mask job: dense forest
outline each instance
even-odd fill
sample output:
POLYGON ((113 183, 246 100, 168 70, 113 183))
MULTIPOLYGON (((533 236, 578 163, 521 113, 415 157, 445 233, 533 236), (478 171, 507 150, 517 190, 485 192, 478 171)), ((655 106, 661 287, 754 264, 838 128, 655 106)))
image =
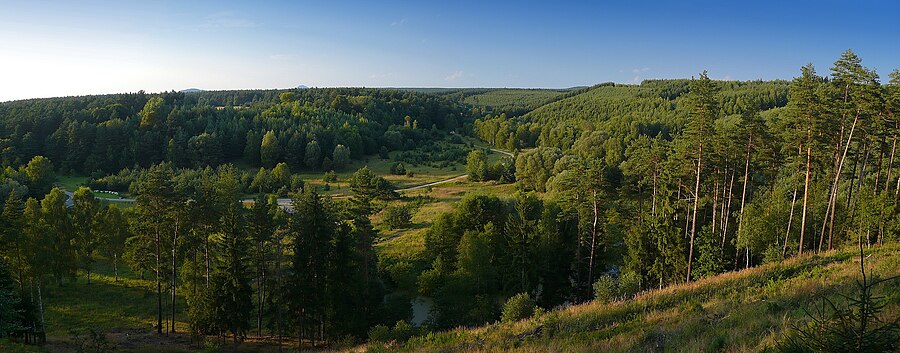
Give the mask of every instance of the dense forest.
POLYGON ((252 166, 272 167, 281 161, 296 169, 324 170, 341 169, 352 158, 398 150, 409 150, 438 141, 462 128, 470 121, 468 112, 463 105, 434 95, 394 90, 343 88, 339 89, 308 89, 285 91, 226 91, 189 93, 169 92, 158 95, 139 93, 17 101, 0 104, 0 141, 3 165, 19 166, 37 154, 49 158, 60 171, 91 174, 99 177, 129 167, 145 167, 165 161, 176 167, 193 167, 214 166, 240 160, 252 166))
POLYGON ((792 81, 714 81, 704 72, 691 79, 649 80, 637 85, 604 84, 575 90, 515 90, 428 91, 380 89, 323 89, 110 95, 19 101, 0 104, 3 193, 0 275, 0 335, 39 341, 46 325, 42 289, 67 281, 90 280, 96 260, 125 265, 156 283, 156 333, 175 331, 176 315, 183 313, 194 337, 230 337, 235 345, 251 334, 311 345, 363 340, 404 339, 437 330, 524 318, 538 311, 593 300, 627 299, 639 291, 686 283, 727 272, 855 244, 873 248, 900 236, 900 171, 894 171, 900 109, 900 72, 895 70, 884 80, 848 49, 824 75, 807 64, 792 81), (386 218, 398 227, 410 222, 409 210, 394 205, 407 197, 365 166, 348 177, 349 195, 331 198, 290 171, 337 171, 375 154, 412 164, 465 159, 468 179, 479 184, 514 184, 515 194, 468 193, 424 230, 424 252, 403 260, 382 256, 374 247, 379 231, 372 218, 386 218), (98 201, 85 186, 68 195, 52 185, 56 174, 91 174, 90 187, 136 194, 134 206, 124 209, 98 201), (463 135, 472 135, 496 149, 446 150, 438 142, 459 142, 463 135), (430 303, 428 319, 414 326, 412 301, 426 297, 430 303), (291 207, 279 207, 276 194, 291 197, 291 207), (508 151, 515 156, 489 161, 496 152, 508 151), (256 195, 254 202, 243 202, 246 194, 256 195))

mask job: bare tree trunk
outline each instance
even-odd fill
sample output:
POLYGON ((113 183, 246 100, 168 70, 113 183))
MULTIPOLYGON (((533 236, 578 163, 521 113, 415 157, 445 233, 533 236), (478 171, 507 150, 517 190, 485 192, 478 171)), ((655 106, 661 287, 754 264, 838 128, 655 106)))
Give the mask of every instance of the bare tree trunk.
POLYGON ((656 216, 657 193, 658 185, 658 167, 655 167, 653 176, 652 180, 653 184, 652 199, 652 203, 651 212, 653 216, 656 216))
POLYGON ((38 298, 41 327, 41 337, 40 341, 43 342, 46 340, 46 324, 44 312, 44 308, 42 292, 42 285, 39 279, 37 286, 38 298))
MULTIPOLYGON (((857 114, 851 127, 847 142, 844 146, 844 150, 840 158, 833 183, 830 190, 828 204, 827 204, 825 221, 829 223, 828 250, 832 248, 833 225, 836 206, 837 195, 840 177, 842 170, 852 139, 859 116, 857 114)), ((823 224, 822 232, 820 238, 818 251, 822 251, 822 246, 825 230, 825 225, 823 224)))
POLYGON ((210 282, 210 265, 209 242, 209 234, 207 231, 204 236, 204 250, 205 264, 206 276, 205 274, 206 287, 209 288, 210 282))
POLYGON ((808 126, 807 131, 808 135, 807 137, 806 152, 807 158, 803 200, 801 224, 801 230, 800 234, 798 255, 802 256, 803 252, 804 238, 805 234, 809 192, 809 187, 811 171, 811 142, 812 138, 811 133, 811 127, 808 126))
POLYGON ((877 190, 879 189, 882 170, 882 166, 884 154, 885 138, 882 134, 879 144, 879 148, 878 157, 876 165, 876 172, 873 190, 875 190, 877 195, 877 190))
MULTIPOLYGON (((276 234, 280 234, 276 238, 276 261, 275 265, 276 277, 276 289, 281 290, 283 289, 281 268, 282 262, 282 239, 280 235, 281 233, 276 230, 276 234)), ((282 308, 282 304, 280 300, 276 302, 275 312, 276 316, 276 322, 275 322, 277 334, 278 348, 278 353, 283 353, 283 347, 282 308)))
POLYGON ((176 312, 176 299, 177 277, 177 261, 176 263, 177 255, 178 224, 178 220, 176 218, 175 227, 175 231, 173 235, 172 262, 172 280, 171 313, 172 326, 171 332, 174 333, 176 332, 175 324, 176 312))
POLYGON ((792 224, 792 220, 794 215, 794 210, 796 201, 797 191, 796 187, 793 192, 792 202, 791 203, 791 207, 788 224, 787 226, 787 230, 785 234, 785 240, 784 240, 782 256, 786 256, 787 244, 788 244, 789 236, 792 224))
POLYGON ((889 160, 888 169, 884 185, 884 191, 887 192, 889 191, 890 182, 892 177, 892 168, 894 163, 894 159, 896 148, 897 139, 895 136, 893 139, 891 151, 889 160))
POLYGON ((736 242, 735 246, 736 250, 735 259, 735 266, 738 267, 737 263, 739 248, 738 244, 741 234, 744 216, 744 212, 749 181, 749 167, 753 135, 752 133, 748 135, 747 149, 745 163, 745 172, 743 180, 742 194, 739 215, 738 227, 736 237, 736 242))
MULTIPOLYGON (((592 200, 593 218, 591 234, 591 243, 589 263, 589 279, 588 284, 591 285, 593 284, 593 276, 594 262, 596 243, 598 222, 599 220, 599 211, 598 207, 596 191, 594 191, 592 200)), ((523 284, 524 286, 524 265, 523 268, 523 284)))
POLYGON ((157 299, 157 333, 162 335, 162 312, 163 314, 162 305, 161 277, 161 235, 159 230, 157 226, 156 233, 156 271, 157 299))
MULTIPOLYGON (((716 227, 717 222, 718 208, 719 184, 717 176, 713 176, 714 182, 714 195, 712 207, 712 221, 711 228, 713 232, 717 232, 718 230, 716 227)), ((716 174, 718 174, 718 170, 717 172, 716 174)))
POLYGON ((724 220, 722 242, 722 248, 721 252, 723 256, 724 254, 727 234, 729 221, 730 217, 727 216, 731 209, 731 204, 733 192, 734 181, 735 171, 732 171, 732 173, 729 184, 728 193, 727 203, 725 207, 723 214, 725 214, 724 220))
POLYGON ((687 270, 687 282, 689 283, 691 279, 691 272, 694 248, 694 243, 696 232, 697 216, 697 212, 699 204, 699 188, 701 179, 702 161, 702 154, 703 146, 701 141, 698 150, 698 156, 695 187, 694 192, 694 200, 692 220, 690 239, 689 254, 687 270))

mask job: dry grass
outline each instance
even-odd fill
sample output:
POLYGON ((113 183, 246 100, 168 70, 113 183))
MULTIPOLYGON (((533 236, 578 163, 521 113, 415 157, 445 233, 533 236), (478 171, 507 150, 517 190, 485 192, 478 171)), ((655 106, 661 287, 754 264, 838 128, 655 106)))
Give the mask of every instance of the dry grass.
MULTIPOLYGON (((667 351, 690 352, 756 352, 764 350, 778 340, 791 323, 804 317, 807 309, 820 297, 852 292, 853 281, 858 278, 860 264, 853 247, 817 255, 790 259, 786 261, 713 277, 692 283, 677 285, 640 294, 633 300, 602 304, 595 302, 558 309, 538 317, 508 324, 495 324, 469 329, 462 328, 415 338, 401 347, 393 347, 387 351, 421 352, 580 352, 598 351, 607 352, 650 352, 667 351)), ((900 273, 900 244, 892 244, 867 250, 867 266, 873 274, 888 276, 900 273)), ((883 285, 880 291, 890 300, 886 314, 896 316, 900 309, 900 282, 883 285)), ((370 351, 378 351, 383 347, 373 346, 370 351)))

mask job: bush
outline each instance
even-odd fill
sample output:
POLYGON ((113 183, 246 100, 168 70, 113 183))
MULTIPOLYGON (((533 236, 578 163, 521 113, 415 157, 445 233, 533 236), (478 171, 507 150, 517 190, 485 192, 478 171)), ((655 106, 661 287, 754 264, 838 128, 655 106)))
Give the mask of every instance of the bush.
POLYGON ((411 338, 415 333, 415 328, 411 324, 403 320, 399 320, 395 325, 393 329, 393 338, 399 341, 405 341, 411 338))
POLYGON ((335 172, 333 171, 329 171, 323 174, 323 181, 327 183, 337 182, 337 176, 335 172))
POLYGON ((534 313, 535 309, 535 304, 534 302, 528 293, 520 293, 508 299, 504 305, 502 311, 501 320, 504 322, 510 322, 517 321, 531 317, 534 313))
POLYGON ((396 175, 403 175, 407 173, 407 169, 405 167, 403 163, 397 162, 392 165, 390 169, 391 174, 396 175))
POLYGON ((618 291, 620 296, 627 299, 631 298, 639 292, 641 288, 641 279, 640 275, 632 271, 627 271, 622 273, 619 279, 618 291))
POLYGON ((390 229, 398 229, 408 227, 411 223, 412 214, 409 207, 401 205, 390 205, 385 208, 383 216, 384 222, 390 229))
POLYGON ((609 275, 602 275, 593 285, 595 300, 596 300, 602 303, 608 303, 613 301, 616 299, 618 290, 616 280, 609 275))
POLYGON ((392 339, 391 331, 389 327, 380 324, 371 328, 368 333, 369 340, 372 342, 386 342, 392 339))
POLYGON ((775 346, 775 352, 897 352, 900 347, 900 318, 883 319, 890 298, 875 295, 875 287, 886 282, 900 280, 898 276, 881 279, 866 272, 865 258, 861 242, 859 248, 860 270, 861 279, 856 281, 856 292, 851 295, 838 294, 837 301, 824 297, 804 322, 793 323, 791 331, 775 346))

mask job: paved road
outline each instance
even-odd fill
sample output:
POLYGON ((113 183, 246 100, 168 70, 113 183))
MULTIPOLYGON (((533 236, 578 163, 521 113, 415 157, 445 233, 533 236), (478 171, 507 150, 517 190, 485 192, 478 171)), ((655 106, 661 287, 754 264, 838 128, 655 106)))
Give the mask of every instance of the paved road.
MULTIPOLYGON (((461 180, 467 178, 468 174, 464 174, 447 179, 425 184, 407 188, 397 189, 394 191, 402 192, 420 189, 442 184, 461 180)), ((277 198, 277 204, 283 208, 290 207, 292 203, 291 198, 277 198)), ((127 198, 120 198, 116 199, 101 197, 98 196, 97 199, 118 202, 135 202, 135 199, 127 198)), ((71 207, 74 205, 73 198, 74 193, 67 191, 64 193, 67 195, 66 206, 71 207)), ((509 156, 514 156, 513 153, 506 151, 492 148, 489 150, 509 156)), ((254 202, 254 199, 241 200, 245 203, 250 203, 254 202)))
POLYGON ((490 148, 490 150, 496 152, 512 157, 514 156, 514 154, 510 152, 493 148, 490 148))
POLYGON ((421 185, 403 189, 398 189, 394 191, 401 192, 408 191, 425 188, 432 186, 450 182, 461 180, 466 178, 469 176, 466 174, 462 175, 439 181, 421 185))

